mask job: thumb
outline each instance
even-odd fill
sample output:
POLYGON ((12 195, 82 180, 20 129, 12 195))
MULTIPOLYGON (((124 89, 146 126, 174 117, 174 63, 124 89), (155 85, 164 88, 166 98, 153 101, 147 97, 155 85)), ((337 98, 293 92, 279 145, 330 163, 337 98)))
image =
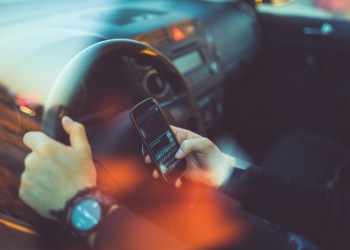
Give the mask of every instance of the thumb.
POLYGON ((192 153, 198 153, 205 154, 209 153, 212 148, 214 144, 207 138, 203 137, 199 137, 201 138, 190 139, 184 140, 175 156, 176 158, 181 159, 185 158, 187 156, 192 153))
POLYGON ((85 129, 83 125, 79 123, 74 121, 70 118, 68 116, 64 116, 62 120, 62 125, 64 129, 69 136, 70 138, 70 142, 72 147, 78 150, 85 151, 90 151, 90 147, 86 134, 85 129))

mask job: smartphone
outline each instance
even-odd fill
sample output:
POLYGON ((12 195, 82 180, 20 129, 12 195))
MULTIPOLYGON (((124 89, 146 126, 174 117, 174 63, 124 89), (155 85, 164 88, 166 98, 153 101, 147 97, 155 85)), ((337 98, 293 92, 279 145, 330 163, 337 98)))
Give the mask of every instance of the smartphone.
POLYGON ((152 98, 150 98, 143 101, 132 108, 130 112, 131 119, 141 137, 146 148, 153 162, 156 166, 158 171, 167 182, 174 182, 183 174, 186 169, 186 159, 179 160, 174 157, 180 146, 173 132, 172 131, 162 110, 157 101, 152 98))

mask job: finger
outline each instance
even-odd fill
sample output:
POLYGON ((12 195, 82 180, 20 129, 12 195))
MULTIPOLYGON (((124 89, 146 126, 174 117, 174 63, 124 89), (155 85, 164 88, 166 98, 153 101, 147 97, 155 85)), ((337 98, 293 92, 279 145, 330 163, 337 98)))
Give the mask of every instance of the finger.
POLYGON ((22 201, 26 203, 27 198, 26 191, 27 190, 25 182, 23 180, 23 175, 22 173, 20 185, 18 192, 19 197, 22 201))
POLYGON ((175 186, 176 188, 180 188, 182 185, 182 183, 181 178, 178 178, 175 182, 175 186))
POLYGON ((183 159, 187 156, 186 155, 182 148, 180 147, 176 153, 175 156, 175 158, 179 159, 183 159))
POLYGON ((86 151, 90 151, 90 146, 87 138, 84 126, 81 124, 72 120, 72 119, 67 116, 64 116, 62 120, 62 125, 65 131, 66 131, 70 138, 70 142, 72 147, 78 150, 86 151))
POLYGON ((21 200, 28 205, 32 207, 34 207, 30 204, 33 202, 31 198, 30 197, 30 190, 34 189, 33 188, 33 184, 29 181, 27 180, 28 178, 24 172, 21 177, 21 180, 20 185, 18 191, 18 195, 21 200))
POLYGON ((24 135, 23 140, 24 144, 28 147, 34 151, 37 151, 43 153, 47 153, 48 150, 49 152, 51 147, 52 148, 60 144, 58 142, 52 139, 45 134, 41 132, 29 132, 24 135))
POLYGON ((174 133, 177 140, 180 144, 185 140, 187 139, 191 139, 200 138, 201 136, 191 131, 181 128, 174 126, 170 125, 171 128, 174 133))
POLYGON ((154 170, 152 174, 152 175, 154 179, 158 179, 160 176, 158 172, 156 171, 158 170, 154 170))
POLYGON ((27 170, 32 169, 37 165, 37 159, 35 153, 32 152, 26 156, 24 160, 25 169, 27 170))
POLYGON ((202 137, 201 138, 191 139, 184 140, 180 146, 180 147, 175 156, 178 159, 182 159, 192 153, 197 153, 206 154, 212 149, 214 145, 209 139, 202 137))
POLYGON ((144 158, 145 162, 145 163, 149 164, 153 162, 152 161, 149 155, 146 155, 145 160, 144 158))

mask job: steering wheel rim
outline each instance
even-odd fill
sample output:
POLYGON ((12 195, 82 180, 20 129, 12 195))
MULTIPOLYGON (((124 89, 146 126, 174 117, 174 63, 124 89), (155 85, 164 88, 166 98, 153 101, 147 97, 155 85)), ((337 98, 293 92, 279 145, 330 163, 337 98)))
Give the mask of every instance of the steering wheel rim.
POLYGON ((161 77, 171 83, 174 90, 178 93, 176 98, 167 103, 174 103, 178 102, 177 105, 181 105, 180 109, 185 109, 191 119, 193 118, 195 128, 199 133, 204 133, 204 127, 200 111, 197 105, 196 98, 192 92, 187 81, 168 58, 159 51, 148 44, 130 39, 111 39, 96 43, 86 48, 72 58, 60 72, 49 94, 47 103, 44 108, 44 112, 42 122, 42 128, 51 137, 61 141, 66 141, 62 138, 64 135, 60 121, 64 115, 69 115, 68 110, 73 99, 79 88, 84 81, 84 78, 93 67, 106 56, 112 53, 116 56, 123 57, 129 57, 146 60, 152 67, 156 69, 161 77))

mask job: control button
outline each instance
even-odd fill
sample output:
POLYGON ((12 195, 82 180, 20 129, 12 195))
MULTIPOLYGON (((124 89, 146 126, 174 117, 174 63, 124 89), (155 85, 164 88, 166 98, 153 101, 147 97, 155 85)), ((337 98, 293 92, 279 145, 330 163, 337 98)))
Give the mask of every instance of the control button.
POLYGON ((209 71, 213 74, 218 74, 219 72, 219 68, 218 63, 214 62, 213 62, 209 64, 209 71))
POLYGON ((208 30, 205 32, 205 36, 208 44, 213 44, 214 42, 214 38, 212 34, 208 30))
POLYGON ((216 48, 213 49, 213 54, 216 60, 217 59, 219 62, 222 58, 222 56, 220 51, 216 48))
POLYGON ((143 81, 143 85, 146 91, 150 94, 156 97, 161 97, 165 95, 169 89, 169 85, 167 81, 166 81, 160 76, 156 70, 149 70, 144 77, 143 81))

